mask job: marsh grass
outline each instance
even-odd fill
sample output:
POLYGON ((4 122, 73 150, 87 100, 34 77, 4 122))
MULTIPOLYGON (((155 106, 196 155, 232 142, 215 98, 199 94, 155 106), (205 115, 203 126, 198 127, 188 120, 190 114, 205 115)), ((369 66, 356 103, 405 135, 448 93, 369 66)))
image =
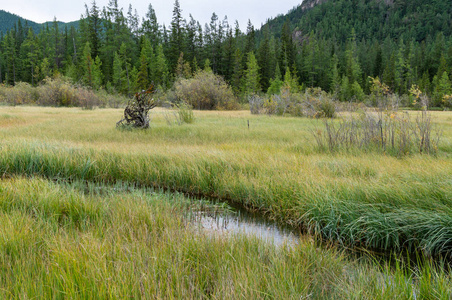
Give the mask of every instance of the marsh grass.
MULTIPOLYGON (((197 112, 197 122, 190 126, 168 126, 163 116, 164 110, 158 109, 152 114, 153 124, 149 130, 118 131, 114 129, 115 120, 122 113, 118 110, 103 110, 94 112, 71 109, 7 108, 3 112, 26 120, 25 124, 13 128, 8 127, 0 131, 0 174, 40 176, 54 180, 80 180, 109 184, 121 182, 144 187, 157 187, 203 197, 235 201, 248 208, 260 211, 270 218, 304 228, 317 235, 347 245, 399 251, 404 249, 419 251, 431 256, 449 255, 452 242, 450 224, 452 190, 450 153, 451 131, 445 131, 442 146, 435 157, 416 154, 399 159, 382 153, 357 151, 350 153, 319 153, 309 132, 318 124, 316 120, 293 118, 271 118, 264 116, 252 116, 247 112, 197 112)), ((446 125, 451 123, 450 113, 435 112, 435 122, 446 125)))
POLYGON ((368 151, 377 151, 400 157, 415 153, 422 153, 436 155, 440 142, 442 130, 433 124, 432 120, 432 116, 430 112, 423 110, 416 115, 415 119, 408 113, 395 110, 384 111, 380 110, 375 112, 366 110, 358 114, 351 114, 344 116, 340 122, 324 120, 324 130, 318 129, 312 131, 315 140, 319 150, 332 152, 339 151, 350 151, 356 149, 368 151))
POLYGON ((58 298, 84 299, 169 298, 259 299, 263 298, 296 299, 308 297, 318 299, 341 299, 360 298, 385 299, 393 297, 411 299, 413 295, 447 297, 451 291, 450 277, 435 265, 427 262, 418 273, 408 272, 403 268, 393 268, 388 264, 379 265, 375 263, 346 259, 342 252, 317 248, 313 243, 305 241, 294 247, 277 247, 255 238, 231 235, 211 237, 195 230, 184 216, 187 208, 201 205, 178 194, 163 193, 149 189, 137 189, 126 184, 104 185, 75 181, 71 183, 57 183, 38 178, 13 178, 0 180, 0 265, 0 297, 4 299, 29 298, 49 299, 58 298))

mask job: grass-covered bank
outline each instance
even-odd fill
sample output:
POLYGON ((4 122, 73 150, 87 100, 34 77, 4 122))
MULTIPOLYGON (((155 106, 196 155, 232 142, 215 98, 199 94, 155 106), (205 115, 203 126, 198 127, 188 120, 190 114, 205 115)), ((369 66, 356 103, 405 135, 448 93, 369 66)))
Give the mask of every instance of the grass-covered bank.
POLYGON ((158 186, 189 193, 232 200, 260 210, 272 218, 305 227, 312 232, 345 244, 387 250, 418 249, 429 255, 448 254, 452 248, 452 162, 450 158, 452 146, 452 131, 447 128, 452 122, 452 114, 445 112, 434 112, 434 121, 444 126, 443 138, 437 156, 415 155, 399 158, 372 151, 358 151, 332 154, 317 151, 312 131, 323 125, 317 120, 252 116, 247 112, 196 112, 196 123, 182 126, 170 126, 165 122, 164 111, 156 110, 151 115, 151 129, 147 131, 118 131, 113 126, 121 116, 121 110, 83 111, 79 109, 26 108, 22 107, 10 108, 4 107, 0 115, 1 131, 0 173, 44 176, 48 178, 80 179, 106 183, 120 181, 135 183, 145 186, 158 186))
POLYGON ((60 184, 37 178, 11 178, 0 180, 0 298, 5 299, 29 298, 50 299, 66 298, 75 299, 173 298, 254 299, 266 298, 285 299, 298 299, 306 297, 317 299, 396 299, 428 298, 446 299, 452 291, 451 279, 447 274, 427 263, 419 270, 411 273, 400 268, 393 269, 385 265, 379 266, 371 262, 350 260, 336 250, 320 249, 307 240, 294 247, 276 247, 253 238, 238 236, 211 236, 198 231, 184 217, 187 208, 199 205, 197 201, 190 200, 178 194, 168 194, 146 190, 129 188, 125 189, 120 185, 106 186, 91 184, 88 189, 81 183, 60 184))

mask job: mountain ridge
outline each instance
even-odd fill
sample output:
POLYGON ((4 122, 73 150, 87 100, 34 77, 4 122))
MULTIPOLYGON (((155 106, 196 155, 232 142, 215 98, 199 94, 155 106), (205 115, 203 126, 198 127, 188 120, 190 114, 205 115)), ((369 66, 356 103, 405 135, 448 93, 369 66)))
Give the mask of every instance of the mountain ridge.
MULTIPOLYGON (((35 33, 37 33, 47 25, 51 25, 55 21, 49 21, 42 23, 38 23, 31 20, 26 19, 14 13, 9 12, 2 9, 0 9, 0 33, 5 34, 10 30, 17 26, 20 19, 21 26, 25 27, 32 28, 35 33)), ((73 26, 78 29, 79 24, 79 20, 75 20, 77 21, 67 22, 57 21, 58 26, 62 29, 66 26, 69 27, 73 26)))

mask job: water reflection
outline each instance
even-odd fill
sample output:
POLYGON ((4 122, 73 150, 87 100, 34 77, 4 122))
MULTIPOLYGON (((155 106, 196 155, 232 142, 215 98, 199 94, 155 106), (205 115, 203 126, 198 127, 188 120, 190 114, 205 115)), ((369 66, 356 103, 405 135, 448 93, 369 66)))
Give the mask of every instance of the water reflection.
POLYGON ((216 234, 220 235, 227 234, 243 234, 247 236, 253 236, 272 243, 277 246, 287 245, 292 246, 299 244, 300 237, 298 233, 292 230, 265 219, 255 214, 249 213, 242 211, 234 211, 226 210, 224 211, 191 211, 189 218, 191 223, 196 225, 200 229, 210 234, 216 234))

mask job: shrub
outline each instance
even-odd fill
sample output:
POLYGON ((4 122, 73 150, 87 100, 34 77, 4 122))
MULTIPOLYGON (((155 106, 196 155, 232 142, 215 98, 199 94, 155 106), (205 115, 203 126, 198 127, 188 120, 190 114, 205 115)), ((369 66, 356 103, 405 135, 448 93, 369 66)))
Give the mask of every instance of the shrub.
POLYGON ((263 112, 264 106, 265 97, 262 97, 257 94, 252 94, 247 96, 249 105, 250 107, 251 114, 260 114, 263 112))
POLYGON ((175 84, 175 91, 177 99, 188 104, 197 109, 204 110, 234 110, 239 108, 239 106, 231 88, 227 84, 221 76, 216 75, 210 71, 199 71, 192 79, 186 79, 180 78, 175 84))
POLYGON ((309 88, 303 93, 291 93, 289 88, 282 88, 280 95, 276 94, 269 96, 264 96, 252 95, 248 97, 251 113, 256 114, 265 113, 269 115, 283 115, 288 114, 292 116, 319 118, 334 118, 336 113, 336 107, 337 103, 334 102, 330 95, 318 88, 309 88))
POLYGON ((35 89, 30 84, 23 82, 18 82, 14 87, 2 85, 0 94, 2 99, 2 102, 6 102, 7 104, 14 105, 29 104, 35 104, 38 98, 38 95, 35 89))
POLYGON ((75 106, 90 109, 97 107, 117 107, 122 106, 129 100, 123 96, 109 94, 105 90, 93 91, 92 89, 72 84, 67 78, 60 77, 54 78, 46 78, 38 87, 34 87, 27 83, 20 82, 13 86, 0 85, 0 101, 10 105, 19 105, 23 104, 27 105, 56 106, 75 106))

